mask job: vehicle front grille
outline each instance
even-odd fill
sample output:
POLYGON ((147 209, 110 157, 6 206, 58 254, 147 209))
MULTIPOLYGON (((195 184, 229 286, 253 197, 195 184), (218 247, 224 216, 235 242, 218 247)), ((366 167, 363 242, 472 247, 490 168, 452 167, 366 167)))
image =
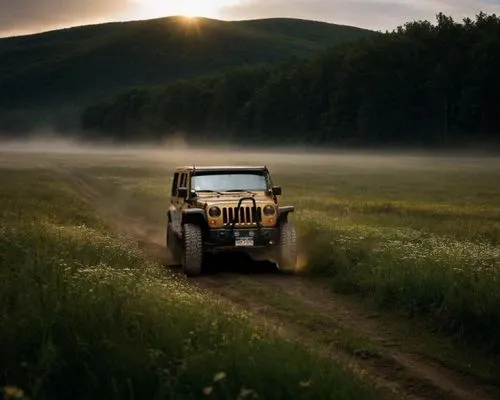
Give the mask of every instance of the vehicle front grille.
POLYGON ((224 207, 222 210, 223 220, 224 224, 230 223, 234 220, 235 224, 242 225, 252 225, 262 221, 262 207, 253 208, 255 207, 245 207, 241 206, 238 211, 238 207, 224 207))

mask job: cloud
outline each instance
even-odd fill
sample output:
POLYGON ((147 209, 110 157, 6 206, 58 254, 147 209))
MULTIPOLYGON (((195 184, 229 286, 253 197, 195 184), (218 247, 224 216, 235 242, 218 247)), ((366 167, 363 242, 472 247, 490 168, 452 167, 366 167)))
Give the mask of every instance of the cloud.
POLYGON ((221 16, 230 19, 242 19, 272 17, 291 17, 326 21, 343 24, 383 30, 391 30, 407 21, 425 19, 434 21, 437 13, 441 12, 461 19, 466 16, 472 17, 480 11, 491 13, 500 11, 500 0, 349 0, 242 0, 237 4, 225 7, 221 11, 221 16))
POLYGON ((131 4, 129 0, 0 0, 0 35, 13 34, 51 29, 57 27, 72 25, 76 24, 93 23, 108 19, 123 13, 124 10, 130 8, 131 4))

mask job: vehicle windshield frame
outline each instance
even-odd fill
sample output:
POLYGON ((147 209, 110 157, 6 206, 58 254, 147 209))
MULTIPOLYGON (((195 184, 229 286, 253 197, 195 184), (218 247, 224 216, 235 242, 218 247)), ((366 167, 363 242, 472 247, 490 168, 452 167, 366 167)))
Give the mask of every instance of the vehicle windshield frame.
MULTIPOLYGON (((230 170, 223 171, 199 171, 191 175, 191 186, 192 190, 198 193, 212 193, 207 190, 213 191, 213 193, 221 192, 231 193, 232 192, 268 192, 272 186, 268 172, 264 170, 236 170, 238 171, 230 170), (245 185, 238 181, 238 178, 235 179, 235 183, 227 186, 228 187, 217 186, 197 188, 196 182, 197 178, 221 176, 225 176, 228 178, 233 177, 238 175, 255 176, 260 178, 264 178, 265 186, 253 187, 250 185, 245 185)), ((252 183, 257 182, 256 178, 252 183)))

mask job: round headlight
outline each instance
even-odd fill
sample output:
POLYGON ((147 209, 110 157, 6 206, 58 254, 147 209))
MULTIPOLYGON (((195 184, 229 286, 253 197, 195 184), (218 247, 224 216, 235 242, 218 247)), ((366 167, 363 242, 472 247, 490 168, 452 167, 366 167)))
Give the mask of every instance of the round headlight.
POLYGON ((211 217, 215 217, 215 218, 220 216, 221 215, 221 211, 219 207, 211 207, 209 210, 209 214, 211 217))
POLYGON ((263 211, 266 216, 270 216, 275 214, 275 208, 273 206, 269 205, 268 205, 264 207, 263 211))

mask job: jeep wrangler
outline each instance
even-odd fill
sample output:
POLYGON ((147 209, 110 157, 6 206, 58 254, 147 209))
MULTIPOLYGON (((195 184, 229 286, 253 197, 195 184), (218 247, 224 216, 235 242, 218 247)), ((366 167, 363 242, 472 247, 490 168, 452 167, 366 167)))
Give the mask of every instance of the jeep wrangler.
POLYGON ((269 170, 264 166, 228 166, 196 167, 178 167, 174 172, 169 209, 167 213, 166 244, 173 265, 181 265, 185 275, 190 276, 200 275, 205 254, 229 251, 237 251, 244 252, 254 259, 267 260, 275 263, 281 271, 290 273, 295 271, 297 259, 297 239, 294 227, 288 220, 289 213, 294 211, 294 206, 279 206, 278 197, 282 192, 281 187, 273 185, 269 170))

